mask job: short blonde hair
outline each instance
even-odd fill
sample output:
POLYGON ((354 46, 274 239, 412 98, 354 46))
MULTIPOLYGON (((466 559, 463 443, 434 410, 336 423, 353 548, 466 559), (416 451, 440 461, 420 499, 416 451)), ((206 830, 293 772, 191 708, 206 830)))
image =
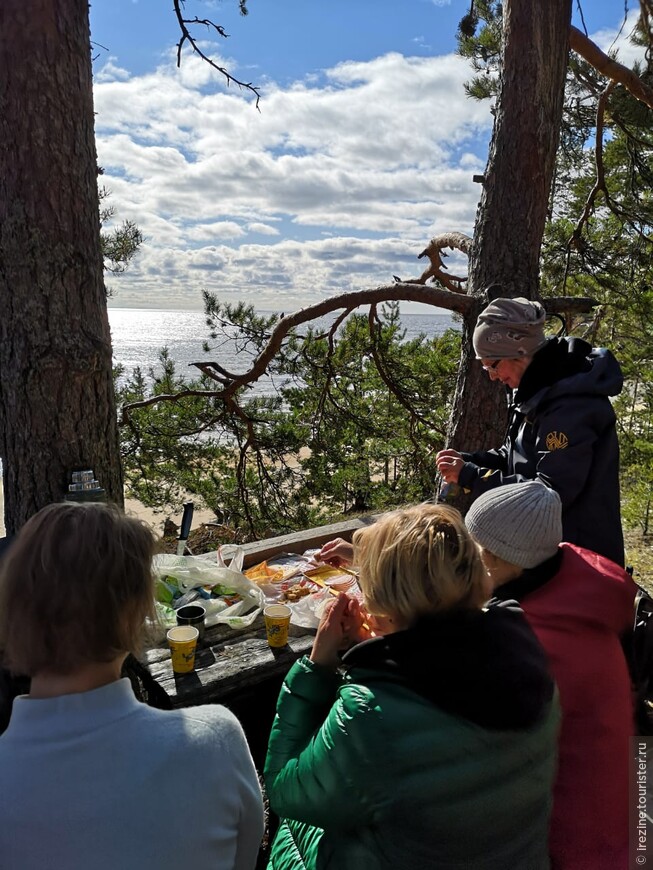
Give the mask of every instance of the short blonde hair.
POLYGON ((355 556, 360 572, 360 586, 371 614, 399 617, 409 625, 421 616, 443 612, 454 609, 480 608, 487 599, 487 581, 478 549, 467 530, 459 511, 445 505, 425 504, 387 514, 371 526, 357 531, 353 537, 355 556))
POLYGON ((0 572, 0 653, 4 666, 16 673, 32 676, 43 671, 67 675, 86 663, 111 661, 120 654, 136 650, 140 643, 145 617, 153 613, 153 581, 151 565, 155 546, 154 533, 144 522, 126 516, 117 506, 95 503, 61 503, 47 506, 31 518, 21 530, 4 558, 0 572))

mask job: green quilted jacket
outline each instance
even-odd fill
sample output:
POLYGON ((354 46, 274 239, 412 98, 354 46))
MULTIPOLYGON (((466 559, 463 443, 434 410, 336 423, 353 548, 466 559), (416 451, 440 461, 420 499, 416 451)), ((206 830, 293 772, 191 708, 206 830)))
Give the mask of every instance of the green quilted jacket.
POLYGON ((281 690, 267 756, 264 776, 272 809, 282 818, 272 849, 269 870, 462 870, 547 870, 547 838, 559 711, 544 655, 520 613, 506 607, 493 607, 485 611, 428 619, 412 629, 359 644, 344 657, 345 676, 328 671, 303 658, 292 667, 281 690))

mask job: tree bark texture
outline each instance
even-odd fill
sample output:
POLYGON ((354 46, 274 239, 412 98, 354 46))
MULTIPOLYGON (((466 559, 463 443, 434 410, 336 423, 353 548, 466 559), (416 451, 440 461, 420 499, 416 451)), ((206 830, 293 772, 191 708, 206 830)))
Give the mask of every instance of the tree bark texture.
POLYGON ((110 500, 123 504, 123 493, 112 369, 112 355, 101 258, 88 8, 86 0, 1 0, 0 15, 0 456, 3 460, 7 533, 13 533, 39 508, 64 497, 73 469, 92 468, 110 500))
POLYGON ((470 291, 479 303, 463 317, 463 343, 461 364, 449 431, 449 444, 458 449, 476 449, 499 446, 505 430, 507 407, 504 388, 491 382, 475 360, 471 337, 478 314, 485 305, 484 289, 495 283, 502 285, 500 296, 538 298, 539 259, 559 138, 568 55, 571 0, 550 0, 546 3, 535 3, 530 0, 508 0, 504 5, 503 32, 504 43, 500 93, 496 104, 495 121, 488 162, 476 221, 470 269, 470 291))

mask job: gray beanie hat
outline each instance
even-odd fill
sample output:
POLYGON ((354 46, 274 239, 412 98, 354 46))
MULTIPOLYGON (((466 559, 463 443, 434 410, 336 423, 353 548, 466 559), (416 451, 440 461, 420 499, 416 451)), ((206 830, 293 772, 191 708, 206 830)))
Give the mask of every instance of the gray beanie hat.
POLYGON ((466 525, 474 540, 485 549, 509 563, 526 568, 533 568, 555 555, 562 538, 562 507, 559 495, 538 480, 496 487, 480 496, 472 505, 465 518, 466 525))
POLYGON ((473 335, 473 344, 477 359, 515 359, 525 356, 531 356, 545 344, 544 326, 546 315, 544 307, 538 302, 519 297, 514 299, 502 298, 494 300, 479 315, 473 335))

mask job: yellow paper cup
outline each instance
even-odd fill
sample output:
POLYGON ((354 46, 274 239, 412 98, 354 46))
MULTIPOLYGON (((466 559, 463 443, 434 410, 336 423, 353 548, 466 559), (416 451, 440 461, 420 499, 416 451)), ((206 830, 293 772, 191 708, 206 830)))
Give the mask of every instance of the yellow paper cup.
POLYGON ((268 643, 270 647, 277 648, 286 646, 288 641, 288 633, 291 614, 291 610, 287 605, 275 604, 267 606, 264 610, 264 616, 268 643))
POLYGON ((167 638, 171 651, 172 664, 173 672, 178 674, 189 673, 194 669, 195 655, 199 633, 197 628, 187 625, 171 628, 167 633, 167 638))

